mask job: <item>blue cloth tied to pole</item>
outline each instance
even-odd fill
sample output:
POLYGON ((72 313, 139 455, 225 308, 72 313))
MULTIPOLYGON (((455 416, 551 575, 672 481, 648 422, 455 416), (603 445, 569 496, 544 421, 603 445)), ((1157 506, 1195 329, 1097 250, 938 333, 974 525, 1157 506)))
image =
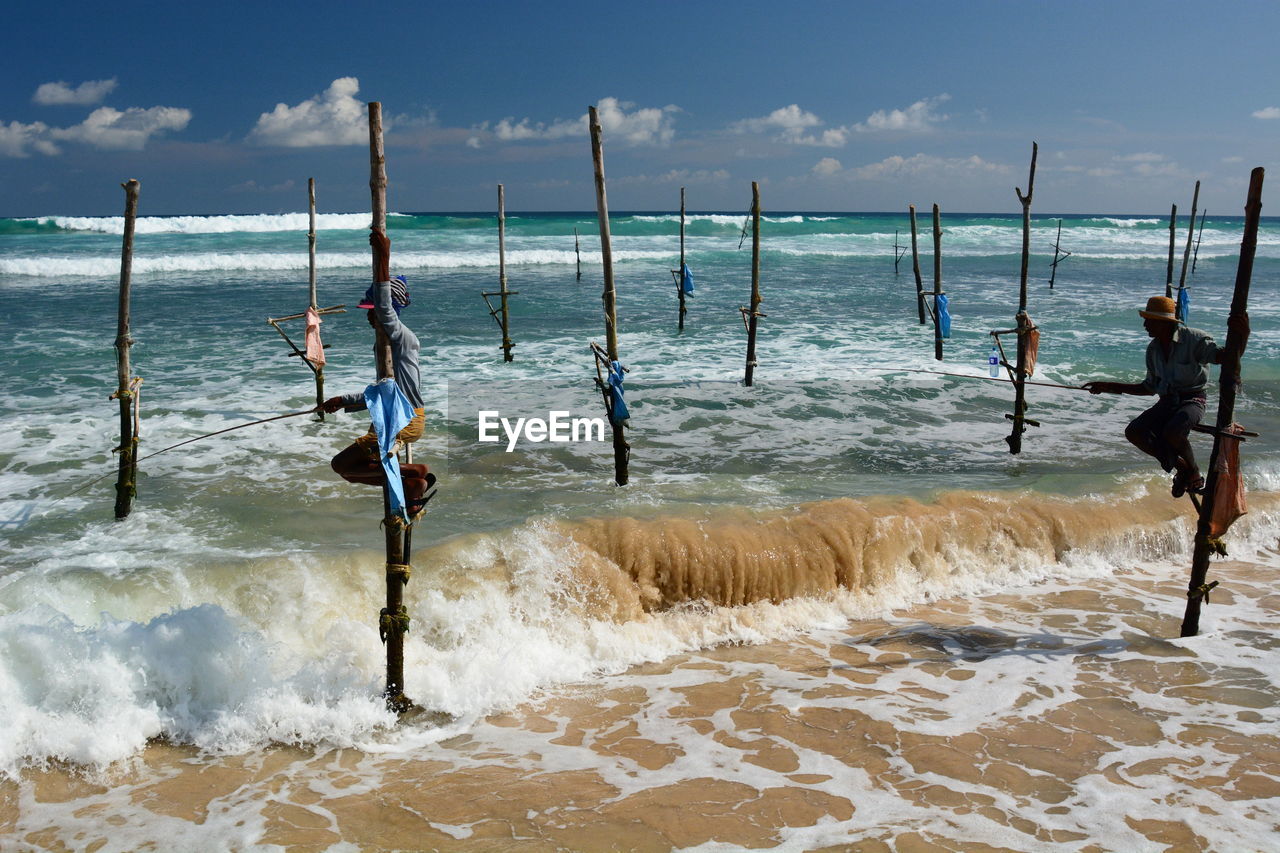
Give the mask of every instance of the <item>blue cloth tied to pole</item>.
POLYGON ((624 400, 623 377, 623 369, 619 361, 613 360, 610 364, 607 381, 609 387, 610 409, 610 419, 617 423, 625 423, 629 418, 629 411, 624 400))
POLYGON ((946 339, 950 337, 951 333, 951 317, 949 313, 949 302, 948 297, 944 294, 940 294, 936 297, 937 317, 937 321, 940 332, 942 338, 946 339))
POLYGON ((685 294, 692 294, 694 291, 694 284, 692 275, 687 265, 682 263, 681 274, 681 288, 685 294))
POLYGON ((1178 289, 1175 315, 1178 320, 1184 324, 1188 321, 1190 300, 1189 295, 1189 289, 1185 287, 1178 289))
POLYGON ((363 395, 377 438, 381 462, 387 481, 391 513, 407 519, 403 483, 395 448, 397 435, 416 416, 412 405, 393 379, 388 377, 366 387, 363 395))

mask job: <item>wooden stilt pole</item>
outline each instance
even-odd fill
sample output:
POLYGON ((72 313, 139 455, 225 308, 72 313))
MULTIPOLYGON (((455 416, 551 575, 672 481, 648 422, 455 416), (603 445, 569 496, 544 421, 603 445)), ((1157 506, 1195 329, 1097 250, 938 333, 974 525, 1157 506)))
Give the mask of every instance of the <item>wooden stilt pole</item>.
POLYGON ((1175 203, 1171 208, 1169 228, 1169 245, 1167 266, 1166 287, 1166 291, 1165 295, 1168 297, 1173 297, 1173 269, 1176 238, 1176 230, 1177 208, 1175 203))
MULTIPOLYGON (((316 228, 316 206, 315 183, 314 178, 308 178, 309 218, 308 244, 309 248, 309 305, 311 309, 318 309, 317 294, 317 271, 316 248, 317 233, 316 228)), ((316 385, 316 402, 319 407, 325 401, 323 366, 312 364, 316 385)), ((317 412, 319 420, 324 421, 324 413, 322 410, 317 412)))
POLYGON ((1072 253, 1061 249, 1060 241, 1062 225, 1062 220, 1059 218, 1058 223, 1057 236, 1055 240, 1054 255, 1054 259, 1051 265, 1051 277, 1049 281, 1050 290, 1054 288, 1056 277, 1056 270, 1059 264, 1066 260, 1072 253))
MULTIPOLYGON (((1214 549, 1209 536, 1210 523, 1213 513, 1218 482, 1218 458, 1223 440, 1222 434, 1233 421, 1236 390, 1240 376, 1240 360, 1245 342, 1229 326, 1225 344, 1227 356, 1222 364, 1219 381, 1220 394, 1214 443, 1207 474, 1203 500, 1200 507, 1191 575, 1188 587, 1188 600, 1181 628, 1181 637, 1194 636, 1198 633, 1201 601, 1206 600, 1212 585, 1206 583, 1210 555, 1214 549)), ((1245 219, 1237 273, 1230 312, 1233 317, 1247 316, 1248 299, 1259 226, 1264 169, 1259 167, 1252 170, 1245 210, 1245 219)))
POLYGON ((940 216, 938 204, 933 204, 933 217, 934 268, 933 317, 935 329, 935 360, 943 361, 943 337, 938 309, 938 301, 943 292, 942 288, 941 243, 942 231, 940 227, 940 216))
POLYGON ((753 228, 752 239, 752 292, 749 312, 743 309, 747 325, 748 336, 744 383, 747 387, 752 385, 754 370, 757 365, 756 354, 756 340, 759 318, 764 315, 758 310, 762 300, 760 292, 760 219, 761 213, 759 187, 758 182, 752 181, 752 220, 753 228))
POLYGON ((1027 312, 1027 284, 1030 249, 1030 212, 1033 196, 1035 172, 1039 145, 1034 142, 1028 182, 1028 191, 1024 197, 1019 187, 1014 188, 1023 210, 1023 233, 1020 277, 1019 308, 1016 316, 1017 336, 1017 350, 1014 380, 1015 390, 1015 403, 1012 417, 1013 430, 1006 440, 1009 445, 1011 455, 1020 453, 1022 445, 1022 435, 1025 431, 1025 417, 1027 406, 1025 396, 1028 342, 1031 327, 1027 312))
POLYGON ((680 194, 681 203, 680 216, 680 261, 677 285, 679 304, 679 313, 678 330, 683 332, 686 312, 686 306, 685 293, 683 285, 683 274, 686 262, 685 253, 685 234, 686 212, 685 187, 681 187, 680 194))
MULTIPOLYGON (((1193 196, 1193 203, 1189 221, 1188 234, 1182 262, 1177 290, 1179 294, 1186 288, 1186 281, 1193 240, 1193 235, 1198 205, 1198 198, 1200 187, 1200 181, 1196 180, 1193 196)), ((1185 322, 1186 318, 1180 310, 1178 320, 1185 322)))
POLYGON ((129 515, 136 492, 137 460, 137 438, 136 429, 138 381, 131 377, 130 348, 134 342, 130 333, 130 300, 133 247, 140 184, 136 179, 131 179, 122 186, 126 194, 119 291, 117 336, 115 340, 118 386, 112 397, 119 400, 120 436, 116 497, 114 510, 117 521, 129 515))
MULTIPOLYGON (((604 285, 602 296, 605 319, 607 355, 610 362, 619 360, 616 309, 616 293, 613 273, 610 228, 603 158, 602 135, 596 107, 592 105, 589 109, 589 123, 592 147, 598 218, 601 239, 604 285)), ((610 408, 609 415, 612 430, 615 464, 615 481, 617 485, 627 485, 629 478, 629 446, 625 437, 625 425, 614 417, 610 408)))
POLYGON ((500 285, 502 344, 505 362, 513 362, 512 345, 509 332, 509 307, 508 300, 509 296, 505 266, 505 210, 504 189, 503 184, 498 184, 498 213, 500 285))
POLYGON ((1204 224, 1207 213, 1207 209, 1201 213, 1200 222, 1192 258, 1192 263, 1191 274, 1194 275, 1196 267, 1196 263, 1198 258, 1198 250, 1202 237, 1204 224))
MULTIPOLYGON (((404 693, 404 634, 408 631, 409 618, 403 602, 403 588, 408 579, 404 535, 406 529, 398 516, 391 515, 389 486, 384 480, 383 495, 386 560, 386 605, 380 614, 379 629, 386 647, 386 682, 384 697, 388 708, 398 713, 408 710, 413 704, 404 693)), ((368 107, 370 150, 370 183, 372 207, 372 230, 386 234, 386 199, 387 183, 380 102, 369 102, 368 107)), ((380 329, 377 335, 378 378, 393 376, 390 343, 380 329)), ((373 257, 373 276, 376 285, 379 275, 378 258, 373 257)))
POLYGON ((582 277, 579 238, 577 227, 574 228, 575 243, 575 252, 577 273, 576 278, 580 281, 582 277))
POLYGON ((911 248, 913 259, 913 270, 916 287, 919 324, 925 324, 925 306, 917 240, 917 233, 916 210, 914 205, 909 205, 911 237, 911 248))
POLYGON ((895 241, 894 245, 895 263, 895 276, 899 274, 899 263, 905 253, 907 247, 899 244, 899 230, 895 228, 895 241))

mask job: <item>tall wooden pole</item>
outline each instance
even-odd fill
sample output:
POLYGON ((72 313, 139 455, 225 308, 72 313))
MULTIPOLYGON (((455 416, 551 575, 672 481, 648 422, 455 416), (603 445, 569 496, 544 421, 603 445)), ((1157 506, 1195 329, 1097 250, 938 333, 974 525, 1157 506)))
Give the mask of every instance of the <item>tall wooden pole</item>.
MULTIPOLYGON (((603 158, 602 135, 596 107, 592 105, 589 109, 589 123, 592 147, 598 218, 600 230, 604 285, 602 297, 605 318, 606 338, 606 352, 611 362, 619 360, 616 311, 616 295, 613 272, 610 229, 603 158)), ((615 481, 617 485, 626 485, 628 481, 629 446, 625 438, 625 425, 610 413, 615 463, 615 481)))
POLYGON ((133 247, 140 184, 135 178, 122 185, 126 196, 119 290, 117 336, 115 340, 118 386, 113 396, 119 400, 120 434, 118 473, 116 487, 115 516, 117 520, 126 518, 131 511, 133 499, 136 493, 137 455, 137 436, 134 429, 135 396, 137 391, 131 376, 130 348, 134 342, 130 334, 130 300, 133 247))
POLYGON ((925 312, 922 279, 918 253, 917 234, 916 209, 914 205, 909 205, 911 236, 911 245, 913 260, 913 270, 916 287, 919 324, 925 324, 925 312))
POLYGON ((1169 228, 1169 244, 1167 265, 1166 286, 1166 290, 1165 297, 1173 297, 1173 269, 1176 238, 1176 229, 1177 209, 1176 204, 1172 204, 1171 209, 1169 228))
POLYGON ((1202 212, 1198 231, 1192 257, 1192 263, 1191 274, 1194 275, 1198 256, 1198 249, 1202 238, 1205 219, 1207 216, 1207 209, 1202 212))
POLYGON ((1059 263, 1060 245, 1060 241, 1062 225, 1062 221, 1060 218, 1058 222, 1057 235, 1055 239, 1054 256, 1054 260, 1051 266, 1051 277, 1049 281, 1049 288, 1053 290, 1056 277, 1056 270, 1059 263))
POLYGON ((1034 142, 1028 182, 1028 191, 1024 197, 1019 187, 1014 188, 1023 209, 1023 228, 1019 299, 1019 308, 1016 316, 1017 336, 1017 350, 1014 380, 1015 388, 1015 403, 1013 415, 1013 429, 1007 440, 1012 455, 1020 453, 1025 423, 1026 405, 1025 392, 1028 340, 1031 329, 1027 313, 1027 288, 1030 248, 1030 212, 1033 196, 1038 144, 1034 142))
MULTIPOLYGON (((387 673, 384 697, 389 709, 400 712, 408 709, 413 703, 404 695, 404 666, 403 639, 408 627, 408 614, 403 602, 403 588, 408 578, 405 568, 404 528, 400 518, 390 512, 389 485, 384 478, 383 493, 386 564, 386 605, 380 614, 380 633, 386 646, 387 673)), ((381 103, 371 101, 368 105, 370 153, 370 180, 372 215, 372 229, 385 235, 387 206, 386 201, 387 182, 381 118, 381 103)), ((390 343, 380 329, 377 334, 377 357, 379 378, 393 376, 390 343)), ((379 276, 378 258, 374 255, 372 272, 375 285, 379 276)))
POLYGON ((752 386, 754 370, 757 365, 756 354, 756 338, 760 314, 759 309, 762 299, 760 292, 760 198, 758 182, 752 181, 752 221, 753 225, 752 242, 752 290, 750 308, 748 319, 748 337, 744 385, 752 386))
POLYGON ((508 296, 509 296, 505 266, 505 210, 504 189, 503 184, 498 184, 498 221, 499 243, 499 258, 501 313, 502 344, 505 362, 513 362, 512 345, 509 332, 509 311, 508 296))
MULTIPOLYGON (((309 250, 309 305, 312 310, 317 309, 317 261, 316 248, 317 242, 315 178, 308 178, 309 218, 308 244, 309 250)), ((312 368, 315 374, 316 390, 316 402, 318 407, 325 401, 324 388, 323 365, 312 364, 312 368)), ((319 420, 324 420, 324 412, 319 410, 318 414, 319 420)))
POLYGON ((683 285, 684 268, 686 263, 685 254, 685 228, 686 216, 685 187, 681 187, 680 194, 681 205, 680 214, 680 279, 677 286, 679 302, 679 315, 678 330, 683 332, 686 312, 685 292, 683 285))
MULTIPOLYGON (((1181 637, 1195 636, 1198 632, 1201 604, 1212 585, 1205 585, 1212 549, 1209 535, 1210 523, 1213 513, 1218 483, 1218 459, 1223 440, 1223 433, 1233 421, 1236 392, 1240 377, 1240 359, 1245 342, 1229 326, 1225 343, 1226 357, 1222 363, 1219 381, 1220 393, 1214 444, 1209 464, 1203 500, 1200 509, 1193 553, 1193 565, 1188 587, 1188 600, 1181 629, 1181 637)), ((1264 168, 1258 167, 1252 170, 1245 210, 1245 219, 1237 273, 1230 313, 1234 317, 1246 316, 1260 218, 1264 168)))
POLYGON ((935 330, 935 358, 939 361, 943 360, 943 338, 938 307, 939 298, 942 294, 941 239, 940 216, 938 204, 934 204, 932 209, 933 217, 934 271, 934 292, 933 315, 935 330))
POLYGON ((575 244, 576 270, 577 270, 576 278, 580 281, 582 276, 581 269, 581 263, 579 239, 578 231, 576 227, 574 228, 575 244))
MULTIPOLYGON (((1198 198, 1200 187, 1200 181, 1196 180, 1193 196, 1193 203, 1189 221, 1188 233, 1180 272, 1178 288, 1179 295, 1185 289, 1189 263, 1193 241, 1193 233, 1195 229, 1196 217, 1198 210, 1198 198)), ((1178 319, 1185 322, 1186 316, 1179 316, 1178 319)), ((1181 299, 1178 304, 1181 305, 1181 299)))

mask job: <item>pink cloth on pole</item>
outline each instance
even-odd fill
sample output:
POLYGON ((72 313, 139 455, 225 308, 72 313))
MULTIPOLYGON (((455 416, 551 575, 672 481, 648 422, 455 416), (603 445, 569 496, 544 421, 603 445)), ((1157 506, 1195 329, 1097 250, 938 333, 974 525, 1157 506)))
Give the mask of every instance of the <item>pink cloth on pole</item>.
POLYGON ((315 308, 309 307, 305 313, 305 355, 308 361, 317 366, 325 365, 325 357, 323 345, 321 340, 319 328, 322 321, 315 308))

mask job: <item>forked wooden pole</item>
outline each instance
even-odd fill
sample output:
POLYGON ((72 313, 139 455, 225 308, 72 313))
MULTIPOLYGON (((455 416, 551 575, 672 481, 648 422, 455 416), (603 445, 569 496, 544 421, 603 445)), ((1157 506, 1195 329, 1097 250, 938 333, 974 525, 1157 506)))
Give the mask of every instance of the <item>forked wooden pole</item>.
POLYGON ((917 240, 917 232, 916 209, 914 205, 909 205, 911 240, 911 248, 913 260, 913 271, 915 279, 919 320, 919 324, 925 324, 925 306, 917 240))
POLYGON ((505 362, 513 362, 512 350, 513 344, 510 337, 508 291, 507 278, 505 264, 505 208, 504 189, 503 184, 498 184, 498 214, 500 287, 502 344, 505 362))
POLYGON ((1028 183, 1028 191, 1024 197, 1019 187, 1014 188, 1023 210, 1023 229, 1019 300, 1019 307, 1016 315, 1017 337, 1017 352, 1014 376, 1015 394, 1015 403, 1012 417, 1013 427, 1011 434, 1006 438, 1011 454, 1019 454, 1022 446, 1022 434, 1026 431, 1025 418, 1027 406, 1025 396, 1025 385, 1027 374, 1028 345, 1031 328, 1027 312, 1027 285, 1030 249, 1030 211, 1032 203, 1038 146, 1034 141, 1028 183))
POLYGON ((1207 216, 1207 209, 1201 212, 1200 222, 1192 257, 1192 261, 1191 274, 1194 276, 1198 257, 1198 251, 1203 234, 1204 223, 1207 216))
POLYGON ((129 515, 136 492, 137 460, 137 436, 135 428, 138 386, 131 374, 130 349, 134 342, 130 332, 130 309, 132 256, 140 185, 137 180, 131 179, 122 186, 126 194, 119 289, 117 335, 115 340, 118 386, 112 397, 119 400, 120 436, 116 498, 114 510, 116 520, 124 519, 129 515))
MULTIPOLYGON (((616 295, 613 271, 608 207, 603 159, 602 134, 596 107, 592 105, 589 109, 589 124, 592 148, 598 217, 601 241, 604 285, 602 296, 605 320, 607 357, 612 362, 619 360, 616 309, 616 295)), ((614 417, 610 408, 609 417, 612 431, 615 465, 615 481, 617 485, 626 485, 629 479, 629 446, 625 437, 625 425, 614 417)))
MULTIPOLYGON (((404 635, 408 629, 409 618, 403 602, 403 588, 408 579, 405 542, 405 528, 400 518, 391 513, 389 486, 384 477, 383 494, 386 564, 386 607, 380 612, 379 629, 386 647, 386 682, 384 696, 388 708, 398 713, 408 710, 414 703, 404 694, 404 635)), ((380 102, 369 102, 368 107, 370 151, 370 179, 372 218, 372 229, 385 235, 387 206, 386 201, 387 183, 380 102)), ((390 343, 380 329, 377 334, 378 376, 384 378, 393 375, 390 343)), ((377 285, 380 273, 376 252, 373 258, 372 277, 377 285)))
POLYGON ((761 214, 759 184, 752 181, 752 289, 749 314, 747 314, 748 336, 744 384, 748 386, 752 386, 754 370, 757 365, 756 354, 756 340, 759 318, 763 315, 758 311, 762 300, 760 292, 760 218, 761 214))
POLYGON ((684 328, 686 309, 685 293, 683 285, 684 268, 686 264, 685 247, 686 203, 685 187, 681 187, 680 194, 680 260, 677 287, 679 303, 679 309, 678 330, 682 332, 684 328))
MULTIPOLYGON (((1195 636, 1198 632, 1201 604, 1214 584, 1206 584, 1210 556, 1214 550, 1209 533, 1218 487, 1218 460, 1222 442, 1237 439, 1223 438, 1223 432, 1233 423, 1236 391, 1240 376, 1240 361, 1245 342, 1229 325, 1225 344, 1226 358, 1222 363, 1219 381, 1220 394, 1214 443, 1208 469, 1204 496, 1200 507, 1191 574, 1188 586, 1188 600, 1181 628, 1181 637, 1195 636)), ((1252 170, 1245 210, 1245 219, 1238 266, 1230 312, 1233 317, 1247 316, 1248 301, 1262 204, 1261 198, 1265 169, 1259 167, 1252 170)))
POLYGON ((1177 208, 1175 203, 1171 208, 1169 227, 1169 244, 1167 265, 1166 286, 1166 290, 1165 297, 1173 297, 1173 270, 1176 239, 1176 230, 1177 208))

